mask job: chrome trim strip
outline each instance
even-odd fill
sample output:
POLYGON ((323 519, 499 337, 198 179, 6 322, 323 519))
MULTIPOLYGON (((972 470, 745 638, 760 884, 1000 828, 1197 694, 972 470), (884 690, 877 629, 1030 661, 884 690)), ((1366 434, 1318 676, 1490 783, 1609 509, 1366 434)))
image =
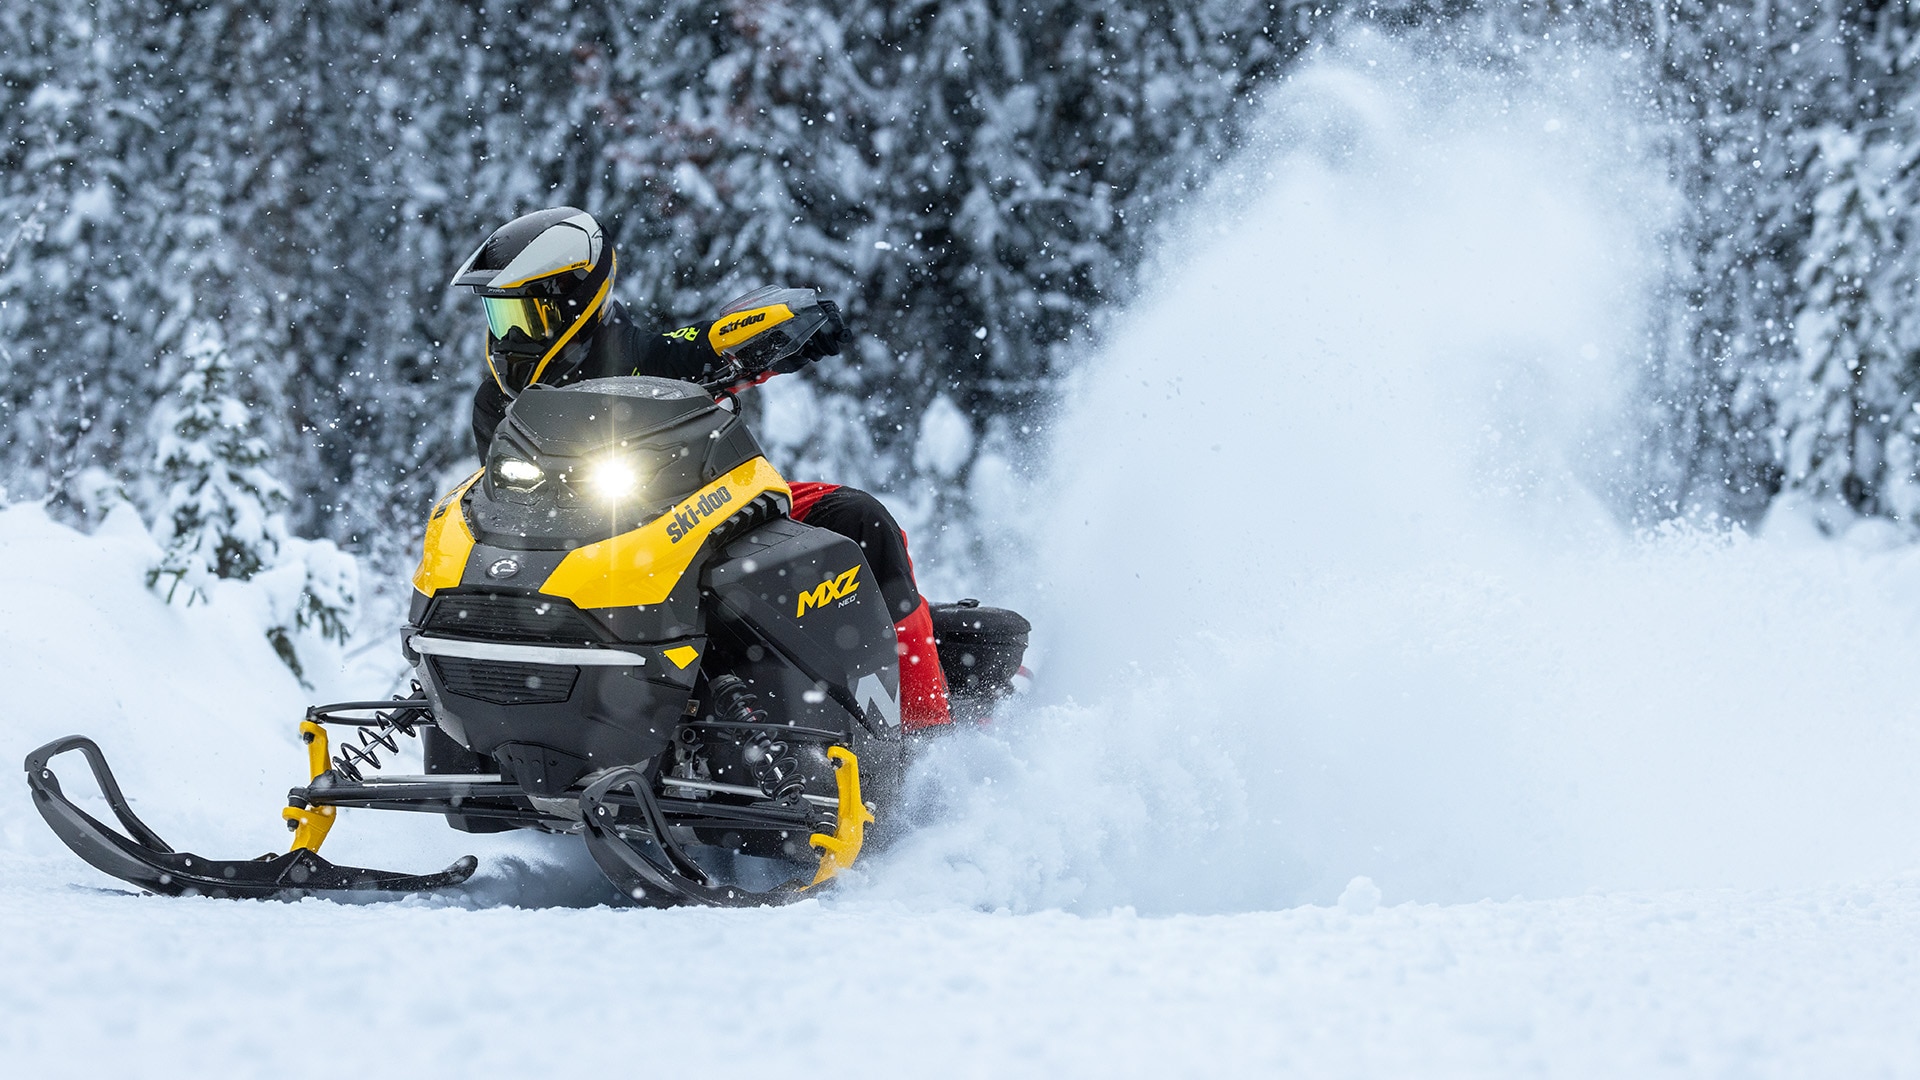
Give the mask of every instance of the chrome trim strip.
POLYGON ((578 666, 631 667, 646 666, 646 656, 638 653, 608 648, 551 646, 496 642, 486 642, 434 637, 420 632, 409 639, 409 647, 422 654, 481 660, 578 666))

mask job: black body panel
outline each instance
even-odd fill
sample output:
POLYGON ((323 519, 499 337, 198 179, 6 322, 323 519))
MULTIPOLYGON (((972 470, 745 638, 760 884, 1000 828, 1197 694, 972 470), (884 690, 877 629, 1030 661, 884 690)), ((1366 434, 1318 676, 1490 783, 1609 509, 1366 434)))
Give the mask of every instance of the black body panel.
POLYGON ((567 601, 543 595, 461 590, 438 593, 430 602, 416 625, 431 632, 486 640, 547 642, 561 644, 592 644, 608 640, 608 633, 599 623, 567 601))
POLYGON ((806 726, 836 726, 858 716, 875 735, 898 730, 899 693, 894 629, 883 600, 857 545, 842 536, 782 518, 762 526, 729 543, 703 576, 703 587, 715 600, 708 671, 731 670, 783 721, 806 726))

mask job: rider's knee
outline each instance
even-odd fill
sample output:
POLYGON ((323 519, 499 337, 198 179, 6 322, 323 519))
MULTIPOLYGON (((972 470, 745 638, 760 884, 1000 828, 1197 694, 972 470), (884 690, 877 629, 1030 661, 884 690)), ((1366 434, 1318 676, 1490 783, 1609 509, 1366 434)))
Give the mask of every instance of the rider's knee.
POLYGON ((921 599, 915 585, 905 537, 896 520, 878 499, 863 491, 843 486, 820 498, 804 518, 807 524, 833 531, 858 543, 896 622, 918 609, 921 599))

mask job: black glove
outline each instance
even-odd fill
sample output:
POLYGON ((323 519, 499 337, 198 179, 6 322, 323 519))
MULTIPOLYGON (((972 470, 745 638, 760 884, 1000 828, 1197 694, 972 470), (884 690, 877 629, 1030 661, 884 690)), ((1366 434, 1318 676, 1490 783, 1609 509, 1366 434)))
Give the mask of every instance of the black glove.
POLYGON ((824 357, 838 355, 843 346, 851 342, 853 337, 837 304, 830 300, 821 300, 818 305, 827 320, 801 346, 794 354, 773 364, 769 369, 778 374, 791 374, 824 357))
POLYGON ((803 345, 799 353, 808 362, 839 354, 844 345, 851 343, 853 335, 835 301, 822 299, 819 306, 827 321, 803 345))

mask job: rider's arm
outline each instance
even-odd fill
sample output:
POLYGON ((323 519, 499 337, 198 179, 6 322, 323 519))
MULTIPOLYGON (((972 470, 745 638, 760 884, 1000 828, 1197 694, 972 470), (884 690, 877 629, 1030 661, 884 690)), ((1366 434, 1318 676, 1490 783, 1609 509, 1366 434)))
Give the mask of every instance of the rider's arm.
POLYGON ((798 352, 765 368, 741 369, 721 356, 716 345, 723 339, 729 349, 739 349, 753 340, 755 333, 734 329, 737 324, 721 325, 722 335, 714 332, 715 320, 704 320, 662 331, 642 332, 620 312, 617 332, 625 339, 621 354, 632 358, 630 370, 619 373, 680 379, 710 385, 723 378, 732 381, 725 390, 732 393, 758 384, 777 374, 791 373, 824 356, 835 355, 850 338, 836 304, 822 300, 827 317, 827 324, 812 335, 798 352))
POLYGON ((630 374, 696 381, 700 381, 718 366, 719 357, 709 344, 710 321, 701 321, 661 332, 646 333, 634 328, 628 330, 634 340, 632 354, 637 358, 630 374))

